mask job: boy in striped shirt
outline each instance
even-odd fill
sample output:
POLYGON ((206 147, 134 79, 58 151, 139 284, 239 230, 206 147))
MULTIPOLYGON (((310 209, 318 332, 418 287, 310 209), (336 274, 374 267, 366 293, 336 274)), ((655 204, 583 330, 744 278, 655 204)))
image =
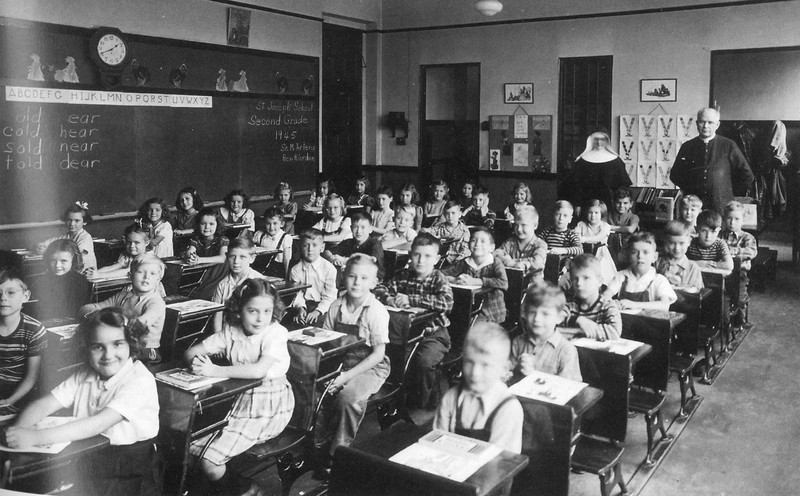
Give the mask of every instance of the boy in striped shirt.
POLYGON ((601 267, 600 262, 593 254, 582 254, 572 260, 569 270, 569 279, 574 296, 573 300, 566 303, 569 314, 563 325, 567 327, 578 328, 576 335, 581 335, 600 341, 620 339, 622 330, 622 322, 620 312, 616 301, 600 298, 601 280, 601 267))
POLYGON ((697 216, 697 237, 692 240, 686 254, 688 258, 702 268, 713 268, 730 271, 733 269, 733 261, 727 243, 717 237, 721 231, 722 219, 720 214, 713 210, 704 210, 697 216))
POLYGON ((582 245, 578 236, 574 230, 568 227, 573 217, 574 209, 571 203, 567 201, 561 200, 556 203, 556 208, 554 216, 554 225, 546 228, 541 231, 538 236, 546 242, 550 254, 575 256, 583 253, 582 245))

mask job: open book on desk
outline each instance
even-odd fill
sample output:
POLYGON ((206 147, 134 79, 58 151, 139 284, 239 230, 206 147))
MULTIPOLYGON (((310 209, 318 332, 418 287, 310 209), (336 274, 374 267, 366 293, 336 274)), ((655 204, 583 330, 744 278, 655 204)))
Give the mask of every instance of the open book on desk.
POLYGON ((439 430, 434 430, 421 438, 415 443, 391 457, 390 461, 450 479, 461 483, 476 472, 484 465, 502 452, 500 448, 491 444, 471 438, 439 430))
POLYGON ((391 312, 405 312, 415 314, 424 313, 427 309, 420 307, 410 307, 402 308, 393 306, 385 305, 386 309, 391 312))
POLYGON ((288 340, 305 344, 305 345, 312 346, 337 339, 346 335, 343 333, 326 329, 310 326, 304 328, 295 330, 288 333, 288 340))
POLYGON ((601 341, 583 337, 584 338, 577 338, 570 341, 574 346, 586 348, 602 350, 621 355, 627 355, 644 344, 640 342, 626 339, 623 338, 611 340, 601 341))
POLYGON ((167 304, 167 307, 173 310, 178 311, 184 314, 199 312, 208 309, 213 309, 220 310, 224 309, 224 305, 219 303, 200 299, 190 299, 190 300, 167 304))
POLYGON ((582 390, 589 384, 545 373, 535 371, 530 374, 509 388, 510 392, 517 396, 528 398, 558 405, 565 405, 582 390))
POLYGON ((192 391, 208 386, 212 384, 226 380, 224 377, 208 377, 195 374, 187 369, 173 368, 156 374, 156 380, 181 388, 185 390, 192 391))

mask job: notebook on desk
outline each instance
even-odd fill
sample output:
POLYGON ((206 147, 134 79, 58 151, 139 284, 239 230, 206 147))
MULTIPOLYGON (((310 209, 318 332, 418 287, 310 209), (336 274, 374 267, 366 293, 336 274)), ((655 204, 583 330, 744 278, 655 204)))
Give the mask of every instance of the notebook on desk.
MULTIPOLYGON (((68 440, 67 442, 57 443, 49 445, 31 447, 23 449, 19 449, 11 448, 3 444, 0 444, 0 451, 12 452, 29 453, 57 454, 64 450, 70 443, 68 440)), ((37 430, 45 429, 59 426, 78 419, 75 417, 60 417, 50 416, 44 418, 33 427, 37 430)))
POLYGON ((193 391, 227 379, 223 377, 208 377, 194 374, 187 369, 173 368, 156 374, 156 380, 190 391, 193 391))
POLYGON ((311 346, 317 345, 326 342, 335 340, 346 335, 336 331, 309 326, 305 328, 295 330, 288 333, 288 340, 311 346))
POLYGON ((199 299, 193 299, 169 304, 166 306, 173 310, 178 311, 184 314, 199 312, 208 309, 223 309, 224 305, 215 302, 199 299))
POLYGON ((514 395, 559 405, 564 405, 585 388, 588 384, 572 380, 549 374, 538 372, 533 372, 509 388, 514 395))
POLYGON ((417 307, 411 307, 401 308, 393 306, 385 305, 385 307, 388 311, 395 312, 405 312, 415 314, 424 313, 426 310, 425 308, 417 307))
POLYGON ((468 478, 484 465, 501 453, 502 449, 491 444, 475 439, 439 430, 434 430, 421 438, 415 443, 391 457, 390 461, 426 472, 441 476, 455 481, 462 482, 468 478))
POLYGON ((71 339, 74 335, 78 327, 78 324, 70 324, 66 325, 52 327, 48 327, 47 330, 54 333, 59 335, 65 339, 71 339))
POLYGON ((586 348, 602 350, 621 355, 626 355, 643 345, 643 343, 636 341, 621 338, 612 340, 600 341, 584 337, 573 339, 570 342, 576 346, 586 348))

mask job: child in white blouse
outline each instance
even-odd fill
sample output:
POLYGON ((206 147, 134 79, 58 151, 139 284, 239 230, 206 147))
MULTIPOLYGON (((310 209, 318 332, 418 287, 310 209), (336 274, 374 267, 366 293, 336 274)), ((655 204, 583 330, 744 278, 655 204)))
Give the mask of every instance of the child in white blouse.
POLYGON ((143 203, 138 212, 138 222, 141 222, 143 226, 149 229, 150 238, 149 247, 152 251, 152 253, 160 258, 171 257, 174 255, 173 240, 174 235, 172 226, 167 220, 166 214, 168 210, 168 206, 163 199, 154 197, 149 199, 143 203))
POLYGON ((264 212, 263 217, 262 229, 256 231, 253 237, 253 242, 258 246, 264 247, 269 249, 280 250, 280 252, 273 257, 265 271, 265 275, 280 277, 285 279, 287 277, 289 266, 292 256, 292 237, 283 228, 285 224, 285 212, 277 207, 273 207, 264 212))
POLYGON ((249 197, 242 189, 235 189, 228 193, 224 198, 225 206, 219 208, 219 214, 225 226, 236 224, 247 224, 245 230, 247 232, 246 236, 251 236, 255 229, 255 213, 248 207, 249 201, 249 197))
POLYGON ((76 242, 80 248, 84 266, 84 271, 98 267, 94 251, 93 237, 83 228, 92 221, 87 202, 77 201, 66 209, 61 219, 65 223, 66 231, 64 234, 53 237, 37 244, 36 249, 37 253, 43 254, 49 244, 56 239, 70 239, 76 242))
POLYGON ((329 242, 338 242, 352 237, 351 226, 351 219, 346 216, 346 208, 344 198, 332 193, 325 199, 324 206, 324 218, 312 227, 323 232, 324 241, 329 242))

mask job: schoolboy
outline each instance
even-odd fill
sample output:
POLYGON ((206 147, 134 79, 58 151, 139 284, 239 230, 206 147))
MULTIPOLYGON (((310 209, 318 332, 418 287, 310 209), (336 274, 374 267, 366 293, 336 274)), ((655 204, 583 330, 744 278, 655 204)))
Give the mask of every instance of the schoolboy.
POLYGON ((300 234, 299 240, 301 259, 290 271, 290 282, 309 285, 310 287, 297 293, 285 318, 284 322, 296 325, 318 325, 322 323, 324 316, 337 297, 336 278, 337 274, 336 269, 331 263, 320 257, 324 246, 323 233, 317 229, 312 228, 303 230, 300 234))
POLYGON ((472 208, 465 211, 463 217, 464 223, 468 226, 482 226, 492 228, 496 219, 496 214, 493 210, 489 209, 489 192, 487 188, 483 186, 476 186, 473 191, 472 204, 472 208))
POLYGON ((42 355, 47 345, 45 328, 40 322, 21 312, 23 304, 30 298, 30 292, 19 274, 9 270, 2 270, 0 274, 0 406, 19 404, 36 385, 41 367, 42 355))
POLYGON ((720 234, 720 238, 726 242, 733 257, 739 257, 741 261, 739 292, 738 298, 736 299, 738 306, 736 314, 732 320, 733 326, 741 326, 744 322, 744 308, 749 298, 747 291, 749 280, 749 271, 751 267, 751 261, 757 254, 757 242, 753 235, 742 230, 744 215, 744 205, 739 202, 733 201, 726 206, 724 217, 724 224, 725 228, 720 234))
POLYGON ((687 258, 686 254, 691 238, 686 224, 678 220, 668 221, 663 232, 663 246, 661 255, 656 263, 656 271, 666 277, 673 287, 678 287, 699 289, 704 287, 701 270, 697 264, 687 258))
POLYGON ((652 309, 668 311, 670 305, 677 300, 677 296, 666 278, 657 273, 653 265, 657 258, 657 250, 654 236, 646 231, 632 234, 625 246, 625 256, 628 262, 628 267, 618 272, 614 280, 609 283, 608 287, 604 292, 604 297, 619 296, 619 305, 622 310, 633 309, 652 309))
POLYGON ((631 234, 637 230, 640 222, 639 217, 632 212, 633 201, 630 189, 622 187, 614 191, 613 196, 613 209, 608 212, 608 222, 611 227, 611 231, 626 234, 631 234))
POLYGON ((390 372, 390 363, 384 349, 389 340, 389 312, 371 293, 378 283, 378 268, 372 257, 358 252, 347 260, 345 267, 345 294, 332 303, 325 319, 325 328, 357 336, 365 340, 365 344, 347 353, 343 360, 343 369, 330 386, 331 392, 335 395, 331 403, 325 405, 317 419, 318 437, 315 444, 322 449, 323 466, 328 465, 335 449, 340 446, 349 446, 354 438, 366 411, 368 397, 380 389, 390 372))
POLYGON ((150 365, 155 365, 161 363, 160 341, 165 319, 166 305, 160 290, 160 283, 165 271, 164 263, 156 256, 150 253, 136 256, 130 264, 130 273, 131 285, 102 302, 85 305, 80 310, 79 315, 87 315, 102 308, 119 307, 138 316, 137 320, 144 324, 148 329, 146 340, 146 348, 141 351, 142 361, 150 365))
POLYGON ((679 211, 679 219, 685 223, 686 223, 690 235, 693 237, 697 236, 696 226, 697 218, 703 207, 703 203, 701 199, 695 195, 686 195, 681 200, 681 205, 679 211))
POLYGON ((704 210, 697 217, 697 237, 692 240, 687 251, 687 257, 701 267, 715 268, 729 271, 733 269, 733 261, 727 243, 717 237, 721 231, 722 219, 720 214, 713 210, 704 210))
POLYGON ((371 236, 373 229, 372 217, 368 214, 364 212, 358 212, 352 215, 351 229, 353 237, 342 242, 324 251, 322 257, 331 262, 336 267, 345 267, 350 256, 356 253, 361 253, 373 257, 378 268, 378 280, 382 280, 385 273, 383 259, 384 261, 384 254, 382 246, 379 240, 371 236))
POLYGON ((547 251, 547 245, 544 240, 536 236, 535 232, 539 223, 539 215, 534 206, 525 206, 517 210, 514 217, 514 236, 506 240, 494 254, 497 259, 507 267, 514 268, 519 268, 525 271, 526 278, 533 282, 539 282, 543 280, 543 273, 546 261, 547 251))
POLYGON ((462 260, 444 269, 443 272, 451 284, 477 285, 486 288, 492 288, 484 296, 482 308, 479 318, 490 322, 501 323, 506 319, 505 292, 508 288, 508 280, 505 268, 501 261, 494 257, 495 241, 491 231, 484 227, 478 227, 472 232, 469 244, 471 253, 470 257, 462 260))
POLYGON ((449 321, 446 314, 452 310, 454 300, 452 290, 444 274, 434 268, 440 257, 439 253, 441 246, 439 239, 427 233, 421 233, 414 240, 411 246, 409 267, 401 270, 385 285, 377 288, 376 293, 382 302, 399 308, 420 307, 441 312, 438 316, 426 323, 422 332, 425 337, 420 343, 409 370, 409 384, 410 388, 409 405, 422 408, 431 408, 436 405, 429 405, 436 376, 435 367, 441 360, 450 347, 450 337, 448 331, 449 321))
POLYGON ((582 381, 577 349, 556 330, 556 326, 565 319, 566 311, 566 300, 562 291, 550 282, 545 281, 539 284, 530 286, 526 291, 521 312, 521 322, 524 332, 513 340, 510 357, 513 373, 530 375, 534 370, 578 381, 582 381))
POLYGON ((571 262, 569 270, 570 285, 574 296, 572 301, 568 301, 567 306, 569 315, 564 323, 566 327, 580 328, 579 334, 600 341, 620 339, 622 331, 622 320, 617 303, 606 298, 601 298, 601 279, 602 275, 601 262, 593 254, 583 254, 574 258, 571 262))
POLYGON ((433 422, 433 428, 455 433, 488 442, 513 453, 521 453, 523 411, 519 402, 504 383, 508 373, 510 343, 507 333, 497 324, 485 322, 478 322, 470 329, 465 338, 462 366, 463 382, 458 386, 451 388, 443 397, 433 422))
POLYGON ((583 253, 583 248, 578 235, 574 230, 569 228, 569 225, 572 221, 574 209, 571 203, 567 201, 561 200, 555 203, 554 225, 547 227, 540 232, 538 236, 546 242, 548 249, 548 253, 559 255, 568 255, 573 256, 583 253))
POLYGON ((413 241, 418 234, 412 227, 414 223, 416 212, 412 206, 401 206, 397 208, 394 219, 394 228, 385 234, 380 238, 380 242, 384 250, 389 249, 413 241))
POLYGON ((462 208, 459 202, 454 200, 450 200, 444 205, 443 214, 430 228, 423 229, 423 232, 427 232, 450 243, 445 258, 445 264, 449 265, 466 258, 470 255, 469 246, 470 232, 468 228, 464 223, 462 219, 462 208))

